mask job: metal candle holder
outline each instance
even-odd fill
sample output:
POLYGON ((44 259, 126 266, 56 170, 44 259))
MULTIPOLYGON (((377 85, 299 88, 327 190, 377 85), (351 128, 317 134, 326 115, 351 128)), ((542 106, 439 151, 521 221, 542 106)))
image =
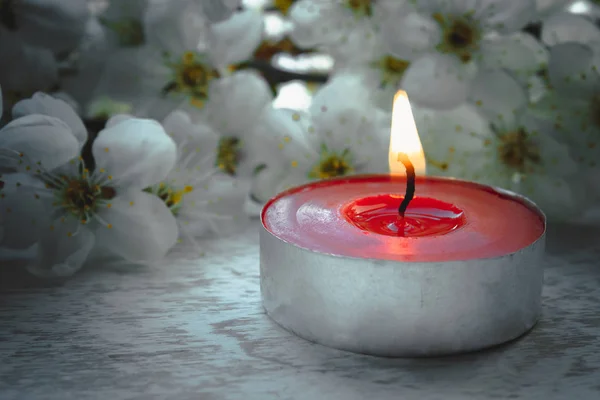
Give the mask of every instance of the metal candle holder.
MULTIPOLYGON (((262 301, 267 314, 282 327, 303 338, 326 346, 358 353, 389 357, 412 357, 435 356, 474 351, 503 343, 518 337, 532 328, 540 316, 543 275, 542 259, 545 248, 545 233, 535 242, 514 253, 494 258, 441 262, 406 262, 338 256, 310 250, 285 241, 270 233, 263 224, 260 234, 260 268, 262 301)), ((529 205, 545 220, 542 212, 529 200, 514 193, 499 189, 503 193, 529 205)))

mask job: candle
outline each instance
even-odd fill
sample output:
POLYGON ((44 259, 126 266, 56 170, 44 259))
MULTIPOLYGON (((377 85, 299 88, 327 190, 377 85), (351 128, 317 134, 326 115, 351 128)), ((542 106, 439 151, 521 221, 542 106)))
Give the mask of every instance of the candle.
POLYGON ((278 195, 266 204, 262 211, 261 250, 261 288, 264 306, 269 316, 285 328, 309 340, 333 347, 367 354, 389 356, 426 356, 470 351, 498 344, 517 337, 531 328, 539 316, 543 272, 540 260, 544 252, 545 219, 540 210, 529 200, 511 192, 470 182, 438 177, 425 177, 425 159, 406 93, 399 91, 394 101, 389 154, 390 175, 350 176, 312 183, 291 189, 278 195))

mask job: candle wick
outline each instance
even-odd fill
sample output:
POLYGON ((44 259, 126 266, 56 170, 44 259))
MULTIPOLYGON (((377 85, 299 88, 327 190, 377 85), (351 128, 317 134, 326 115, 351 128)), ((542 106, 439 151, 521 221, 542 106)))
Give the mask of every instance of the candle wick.
POLYGON ((414 167, 408 157, 405 153, 399 153, 397 160, 405 166, 407 178, 406 190, 404 198, 399 207, 398 211, 401 218, 404 219, 406 210, 409 204, 414 197, 415 189, 415 172, 414 167))

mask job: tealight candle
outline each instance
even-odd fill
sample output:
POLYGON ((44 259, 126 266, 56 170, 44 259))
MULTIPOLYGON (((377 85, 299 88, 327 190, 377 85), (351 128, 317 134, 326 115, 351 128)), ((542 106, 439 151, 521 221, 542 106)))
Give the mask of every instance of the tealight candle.
POLYGON ((340 349, 381 356, 426 356, 470 351, 495 345, 516 338, 530 329, 539 318, 543 270, 541 264, 545 240, 545 216, 531 201, 514 193, 470 182, 445 178, 425 177, 425 159, 406 93, 398 92, 394 102, 389 157, 391 175, 350 176, 312 183, 282 192, 267 203, 262 211, 261 250, 261 289, 264 307, 270 317, 285 328, 306 339, 340 349))

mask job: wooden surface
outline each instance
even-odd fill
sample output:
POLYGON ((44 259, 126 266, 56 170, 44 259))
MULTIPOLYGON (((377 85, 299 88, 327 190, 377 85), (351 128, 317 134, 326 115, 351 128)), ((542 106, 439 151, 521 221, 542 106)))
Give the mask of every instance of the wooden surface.
POLYGON ((100 400, 135 399, 267 400, 272 399, 385 400, 544 399, 600 399, 600 233, 599 229, 576 227, 554 227, 549 233, 543 318, 529 335, 506 346, 464 356, 422 360, 380 359, 347 353, 309 343, 286 332, 270 321, 261 308, 259 287, 258 228, 257 223, 238 237, 204 242, 205 257, 183 260, 181 252, 159 267, 127 269, 105 268, 85 271, 61 286, 20 289, 10 289, 5 274, 0 301, 0 399, 100 400))

